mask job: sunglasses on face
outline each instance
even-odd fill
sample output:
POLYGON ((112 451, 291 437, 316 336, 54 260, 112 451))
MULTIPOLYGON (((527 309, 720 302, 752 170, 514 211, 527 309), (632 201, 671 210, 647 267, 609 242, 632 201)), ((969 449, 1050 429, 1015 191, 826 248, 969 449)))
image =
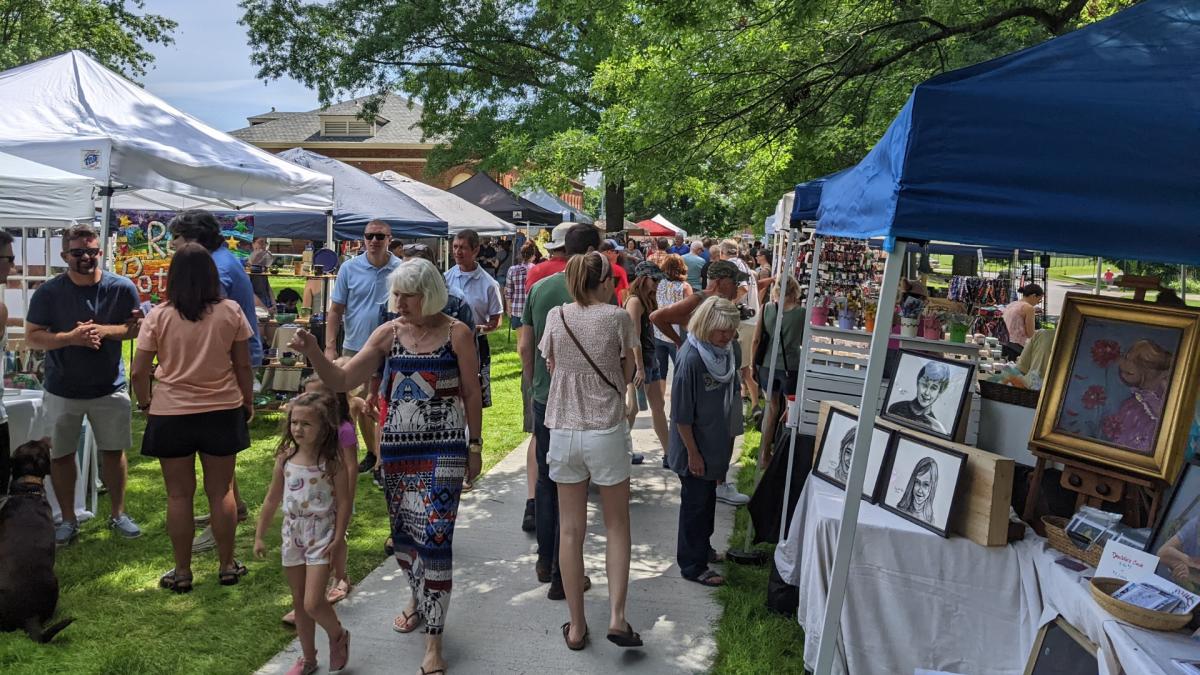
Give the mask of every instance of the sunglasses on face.
POLYGON ((0 255, 0 261, 6 261, 10 264, 15 264, 15 255, 0 255))
POLYGON ((387 239, 390 235, 383 233, 367 233, 363 236, 365 240, 371 240, 382 241, 387 239))
POLYGON ((92 257, 97 257, 100 253, 100 248, 73 248, 68 251, 69 255, 75 258, 81 258, 85 255, 92 257))

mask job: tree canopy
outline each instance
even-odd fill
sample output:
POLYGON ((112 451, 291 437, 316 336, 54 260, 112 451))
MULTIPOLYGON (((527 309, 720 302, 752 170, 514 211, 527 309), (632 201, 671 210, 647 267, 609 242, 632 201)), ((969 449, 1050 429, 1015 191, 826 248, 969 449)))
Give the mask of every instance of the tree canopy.
POLYGON ((365 92, 401 92, 423 103, 422 127, 427 137, 445 142, 430 160, 432 170, 476 160, 483 169, 519 169, 526 180, 554 190, 589 170, 605 172, 610 222, 623 215, 623 186, 628 186, 635 219, 660 211, 691 229, 725 230, 762 221, 788 186, 856 163, 882 133, 916 84, 934 75, 1027 47, 1111 14, 1136 0, 676 0, 667 3, 643 0, 417 0, 390 4, 369 0, 241 0, 260 77, 290 76, 316 89, 324 102, 365 92))
POLYGON ((146 66, 154 60, 147 47, 156 44, 167 45, 173 42, 171 35, 177 23, 160 15, 140 13, 144 7, 142 0, 4 0, 0 5, 0 69, 10 68, 74 49, 85 51, 110 68, 134 77, 145 74, 146 66))

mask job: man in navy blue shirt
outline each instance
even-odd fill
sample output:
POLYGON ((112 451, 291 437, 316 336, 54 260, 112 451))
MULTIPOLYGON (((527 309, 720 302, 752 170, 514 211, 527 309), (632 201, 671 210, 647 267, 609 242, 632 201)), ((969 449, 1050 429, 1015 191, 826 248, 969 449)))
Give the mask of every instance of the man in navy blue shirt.
POLYGON ((89 225, 77 225, 64 232, 62 256, 69 270, 39 286, 30 300, 25 325, 27 347, 45 351, 43 407, 51 426, 51 478, 63 518, 55 533, 56 544, 63 547, 77 539, 79 527, 75 511, 76 453, 85 416, 90 423, 101 457, 101 474, 110 496, 111 506, 110 528, 125 538, 137 538, 142 532, 124 510, 127 463, 124 450, 131 445, 131 405, 121 353, 122 340, 135 338, 141 316, 138 291, 128 278, 102 270, 98 235, 89 225))
MULTIPOLYGON (((225 240, 221 235, 219 222, 210 212, 199 210, 189 210, 177 214, 169 224, 172 248, 185 243, 197 243, 205 247, 210 253, 216 266, 223 293, 226 298, 233 300, 240 306, 249 324, 252 334, 249 342, 251 366, 256 368, 262 365, 263 349, 255 307, 253 287, 249 276, 239 259, 230 251, 225 240)), ((193 541, 193 552, 197 553, 213 549, 217 543, 204 516, 197 520, 205 524, 205 529, 193 541)), ((238 523, 248 518, 247 506, 241 498, 235 474, 232 484, 232 488, 237 506, 238 523)))
POLYGON ((668 249, 668 253, 674 254, 682 256, 688 254, 691 248, 685 243, 684 236, 681 234, 676 234, 673 239, 675 244, 668 249))

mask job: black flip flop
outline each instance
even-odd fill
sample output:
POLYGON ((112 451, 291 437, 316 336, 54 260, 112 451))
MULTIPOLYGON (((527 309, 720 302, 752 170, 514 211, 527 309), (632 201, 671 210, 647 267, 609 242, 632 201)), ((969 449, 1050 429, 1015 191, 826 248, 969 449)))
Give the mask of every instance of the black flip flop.
POLYGON ((639 634, 635 632, 630 624, 626 622, 626 631, 608 631, 607 635, 607 639, 618 646, 627 648, 632 647, 639 647, 644 646, 639 634))

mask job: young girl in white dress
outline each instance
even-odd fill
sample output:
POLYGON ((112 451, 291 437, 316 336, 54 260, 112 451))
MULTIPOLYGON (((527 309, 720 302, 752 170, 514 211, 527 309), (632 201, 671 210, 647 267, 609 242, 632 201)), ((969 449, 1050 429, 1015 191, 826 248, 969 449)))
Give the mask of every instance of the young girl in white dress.
POLYGON ((352 509, 352 496, 334 477, 340 471, 353 470, 341 460, 338 438, 339 423, 336 400, 322 393, 304 393, 291 402, 276 459, 272 483, 261 510, 255 537, 254 552, 260 558, 266 555, 265 533, 281 503, 284 509, 282 528, 282 560, 292 592, 296 626, 303 653, 287 675, 309 675, 318 669, 314 624, 320 624, 329 637, 329 672, 341 672, 348 660, 350 633, 344 629, 326 595, 332 562, 340 547, 346 546, 345 537, 352 509))

